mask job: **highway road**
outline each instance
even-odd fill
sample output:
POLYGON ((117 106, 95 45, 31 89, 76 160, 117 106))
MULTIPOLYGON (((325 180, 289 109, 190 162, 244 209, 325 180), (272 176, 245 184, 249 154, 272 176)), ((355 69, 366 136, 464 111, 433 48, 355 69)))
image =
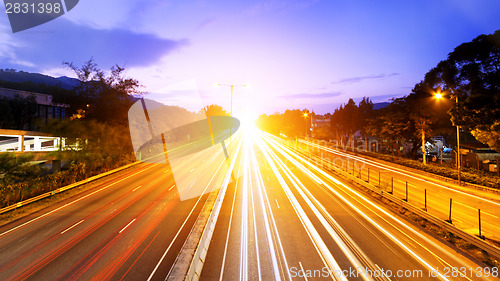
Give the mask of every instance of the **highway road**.
POLYGON ((362 194, 313 165, 309 161, 283 145, 282 141, 269 135, 254 132, 244 137, 242 162, 237 171, 239 183, 226 194, 201 276, 201 280, 496 280, 483 276, 484 266, 446 244, 432 237, 370 200, 362 194), (462 269, 464 274, 446 274, 453 267, 462 269))
POLYGON ((478 209, 481 209, 481 234, 496 241, 500 241, 500 194, 488 192, 465 186, 460 186, 451 182, 445 182, 436 178, 429 177, 401 166, 359 155, 353 154, 326 146, 322 143, 301 140, 297 148, 310 151, 319 155, 327 161, 336 163, 338 167, 367 181, 368 177, 368 169, 370 169, 370 181, 373 185, 378 186, 379 174, 381 178, 381 187, 386 191, 393 190, 393 194, 402 199, 406 199, 406 186, 408 182, 408 202, 423 209, 425 208, 425 193, 427 196, 427 211, 444 220, 449 220, 450 199, 452 199, 452 221, 455 226, 473 235, 479 235, 479 218, 478 209), (354 172, 352 168, 354 164, 354 172))
MULTIPOLYGON (((178 190, 173 177, 171 167, 164 164, 140 164, 108 179, 80 194, 8 224, 0 227, 0 280, 164 280, 187 237, 210 191, 218 185, 221 177, 225 175, 228 165, 209 151, 191 155, 177 170, 185 171, 186 175, 176 174, 187 178, 188 174, 197 175, 198 183, 203 183, 205 195, 185 200, 180 200, 178 190), (195 162, 200 163, 195 166, 190 164, 195 162)), ((218 154, 223 154, 220 148, 218 154)))
POLYGON ((108 178, 89 190, 25 217, 0 227, 0 280, 165 280, 185 242, 207 197, 207 192, 219 188, 223 177, 232 172, 236 183, 227 189, 200 280, 463 280, 497 280, 485 266, 445 243, 432 237, 335 178, 285 146, 281 140, 253 129, 247 129, 233 139, 230 154, 236 164, 233 171, 227 171, 228 164, 221 155, 222 149, 206 151, 191 155, 172 174, 172 167, 160 164, 141 164, 108 178), (204 185, 203 195, 180 201, 179 194, 192 187, 196 181, 197 188, 204 185), (180 177, 193 179, 191 184, 178 189, 175 179, 180 177))

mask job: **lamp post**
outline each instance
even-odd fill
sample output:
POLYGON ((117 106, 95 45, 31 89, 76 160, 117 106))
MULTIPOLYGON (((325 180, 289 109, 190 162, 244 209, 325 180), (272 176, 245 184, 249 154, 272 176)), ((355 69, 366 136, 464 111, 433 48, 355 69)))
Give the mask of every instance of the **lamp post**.
MULTIPOLYGON (((460 135, 459 126, 457 123, 456 127, 457 133, 457 162, 458 180, 458 184, 461 185, 461 170, 460 143, 460 135)), ((434 94, 434 97, 439 100, 443 98, 443 94, 439 92, 438 92, 434 94)), ((455 95, 455 103, 457 106, 458 108, 458 95, 455 95)))
MULTIPOLYGON (((313 127, 312 129, 313 125, 313 119, 312 121, 313 116, 311 113, 310 123, 311 129, 310 127, 311 135, 312 138, 312 133, 313 127)), ((304 118, 307 118, 308 117, 308 113, 306 111, 303 115, 304 118)), ((307 130, 305 131, 307 132, 307 130)), ((307 133, 305 134, 307 135, 307 133)))
POLYGON ((227 84, 222 84, 220 83, 216 85, 221 86, 226 86, 230 87, 231 91, 230 102, 230 116, 234 115, 232 114, 233 110, 232 111, 233 105, 233 88, 239 86, 247 87, 246 86, 248 85, 244 84, 243 85, 227 84))

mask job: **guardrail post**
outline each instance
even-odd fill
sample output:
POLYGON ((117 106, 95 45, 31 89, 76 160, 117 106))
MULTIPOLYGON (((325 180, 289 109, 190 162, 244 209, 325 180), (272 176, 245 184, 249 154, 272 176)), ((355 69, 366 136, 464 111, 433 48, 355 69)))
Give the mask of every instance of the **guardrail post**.
POLYGON ((481 211, 482 210, 478 209, 478 213, 479 227, 479 238, 483 239, 484 241, 484 236, 482 236, 481 227, 481 211))
POLYGON ((404 201, 408 202, 408 183, 406 180, 406 197, 404 201))
POLYGON ((361 180, 361 174, 362 176, 361 169, 361 164, 359 167, 359 177, 361 180))
POLYGON ((424 208, 426 212, 427 210, 427 191, 428 190, 424 189, 424 208))
POLYGON ((381 174, 379 169, 378 176, 379 180, 379 184, 378 185, 380 189, 381 187, 381 174))
POLYGON ((447 222, 452 223, 452 198, 450 198, 449 211, 449 220, 448 218, 447 222))
POLYGON ((368 177, 367 181, 369 184, 370 174, 370 169, 368 166, 368 171, 367 175, 368 177))
POLYGON ((393 195, 394 185, 393 177, 391 177, 391 191, 389 192, 392 196, 393 195))

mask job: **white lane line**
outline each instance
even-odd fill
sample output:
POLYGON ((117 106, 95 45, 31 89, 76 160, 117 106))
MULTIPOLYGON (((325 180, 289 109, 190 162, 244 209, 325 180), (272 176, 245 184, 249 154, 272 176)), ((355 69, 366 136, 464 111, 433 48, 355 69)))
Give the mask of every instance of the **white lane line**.
MULTIPOLYGON (((269 147, 267 150, 264 143, 258 142, 259 147, 270 166, 287 197, 295 211, 305 230, 310 238, 318 253, 321 258, 328 268, 341 272, 343 271, 338 264, 336 260, 332 254, 316 229, 295 197, 291 192, 285 180, 279 171, 278 167, 275 164, 270 154, 269 147)), ((349 281, 346 277, 340 275, 339 279, 345 281, 349 281)), ((279 163, 278 161, 275 162, 279 163)))
POLYGON ((136 175, 152 168, 155 167, 154 165, 150 167, 119 180, 93 192, 88 194, 73 201, 55 209, 49 212, 39 216, 18 226, 6 231, 2 233, 0 233, 0 237, 11 232, 29 224, 42 218, 49 215, 77 202, 82 200, 114 185, 136 175))
POLYGON ((169 172, 169 169, 168 169, 163 172, 164 173, 165 173, 169 172))
POLYGON ((142 185, 139 185, 139 186, 132 190, 132 192, 133 192, 142 187, 142 185))
MULTIPOLYGON (((281 171, 283 171, 287 177, 305 201, 307 206, 309 206, 314 213, 351 263, 357 268, 362 268, 371 267, 373 263, 368 257, 337 222, 329 214, 325 209, 294 174, 276 154, 269 148, 267 152, 279 166, 281 171), (350 247, 346 243, 339 235, 339 232, 346 239, 350 247), (359 255, 363 258, 365 262, 364 266, 359 259, 359 255)), ((291 191, 288 186, 282 186, 289 199, 293 205, 295 201, 298 205, 299 203, 291 191)), ((365 280, 374 280, 364 272, 360 276, 365 280)), ((302 209, 302 206, 294 206, 294 210, 302 209)), ((296 165, 297 169, 301 169, 301 166, 296 165)))
MULTIPOLYGON (((479 209, 470 206, 466 204, 461 203, 457 201, 453 202, 455 203, 471 209, 476 211, 479 209)), ((485 214, 493 217, 498 219, 499 217, 496 216, 487 212, 483 211, 481 211, 481 214, 485 214)))
POLYGON ((169 188, 168 191, 171 191, 176 185, 175 184, 169 188))
MULTIPOLYGON (((306 272, 303 267, 301 262, 299 260, 299 265, 303 273, 304 272, 305 273, 306 272)), ((308 281, 307 274, 303 274, 305 275, 303 276, 306 281, 308 281)))
POLYGON ((268 176, 267 175, 266 177, 269 182, 270 180, 268 176))
MULTIPOLYGON (((325 187, 326 187, 339 198, 352 208, 354 210, 382 232, 395 243, 397 244, 409 254, 430 270, 433 270, 433 267, 419 255, 413 251, 388 231, 359 209, 333 188, 310 171, 296 160, 290 157, 288 154, 292 155, 298 159, 310 168, 325 177, 332 182, 345 188, 373 207, 411 231, 413 230, 401 221, 367 199, 346 185, 320 169, 299 155, 289 149, 278 143, 274 142, 273 144, 278 150, 287 151, 287 154, 281 153, 284 156, 297 166, 302 168, 304 172, 312 177, 322 181, 325 187)), ((443 280, 450 280, 442 274, 438 272, 438 277, 443 280)), ((417 234, 421 237, 423 235, 417 234)))
POLYGON ((73 228, 82 223, 84 220, 82 220, 77 223, 68 228, 60 233, 61 234, 63 234, 73 228))
POLYGON ((277 200, 278 199, 275 199, 277 207, 280 208, 279 204, 277 200))
MULTIPOLYGON (((309 145, 318 147, 329 152, 346 157, 357 160, 363 163, 373 166, 385 169, 390 171, 396 173, 418 180, 423 182, 427 184, 431 184, 444 189, 471 197, 476 198, 474 199, 482 200, 495 205, 500 206, 500 203, 478 196, 453 188, 442 185, 429 180, 423 179, 419 177, 411 175, 409 171, 384 164, 375 162, 376 161, 366 159, 361 157, 353 156, 349 154, 336 151, 334 149, 328 148, 310 143, 309 145)), ((302 140, 301 142, 308 144, 302 140)), ((415 173, 410 172, 414 175, 415 173)))
POLYGON ((119 231, 119 235, 120 234, 129 226, 137 219, 133 219, 132 221, 119 231))
MULTIPOLYGON (((153 270, 147 280, 147 281, 151 280, 166 256, 172 246, 181 232, 193 212, 203 196, 199 196, 196 203, 195 204, 181 226, 162 256, 153 270)), ((212 177, 203 191, 204 195, 210 185, 222 166, 226 162, 221 162, 218 168, 215 172, 212 177)), ((235 154, 236 155, 238 155, 239 150, 240 146, 239 145, 235 154)))
POLYGON ((262 280, 261 266, 260 262, 259 245, 258 235, 257 222, 255 210, 255 204, 254 197, 253 192, 254 194, 254 188, 251 179, 251 169, 250 172, 250 178, 247 180, 250 180, 250 194, 251 198, 252 214, 253 225, 254 239, 256 255, 257 263, 257 270, 259 281, 262 280))
POLYGON ((242 159, 243 163, 243 184, 242 188, 243 192, 241 218, 241 226, 240 249, 239 279, 244 281, 248 280, 248 223, 248 188, 248 177, 249 163, 248 154, 247 143, 245 142, 242 159))
POLYGON ((231 214, 230 216, 228 228, 226 238, 224 251, 219 281, 222 281, 224 272, 225 264, 227 253, 229 241, 229 238, 231 230, 231 226, 234 212, 234 208, 235 204, 237 191, 238 187, 239 177, 241 168, 241 164, 238 169, 234 194, 231 210, 231 214))
POLYGON ((190 170, 190 173, 192 173, 195 169, 194 168, 190 170))

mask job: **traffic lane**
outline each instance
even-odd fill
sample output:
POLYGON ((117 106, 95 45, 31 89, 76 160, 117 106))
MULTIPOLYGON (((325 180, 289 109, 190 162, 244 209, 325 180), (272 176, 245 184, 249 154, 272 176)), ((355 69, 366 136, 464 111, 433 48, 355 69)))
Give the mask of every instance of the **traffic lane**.
MULTIPOLYGON (((366 167, 370 167, 370 182, 375 185, 378 185, 378 178, 379 172, 384 175, 386 192, 392 189, 388 184, 394 176, 394 194, 402 199, 406 199, 406 184, 408 181, 408 193, 409 201, 418 207, 425 208, 424 197, 425 188, 427 191, 427 211, 444 220, 449 220, 450 198, 453 198, 452 211, 452 221, 454 221, 455 225, 473 235, 478 235, 479 231, 478 227, 479 221, 478 209, 481 209, 482 219, 481 217, 482 234, 493 239, 500 239, 500 218, 499 203, 488 198, 482 198, 470 193, 472 191, 454 190, 431 182, 425 179, 417 179, 418 175, 402 173, 401 168, 394 168, 398 171, 389 170, 385 167, 379 165, 371 160, 367 160, 358 156, 348 156, 358 159, 364 159, 362 166, 366 166, 361 172, 361 178, 368 181, 368 172, 366 167)), ((333 157, 342 157, 349 155, 341 152, 331 153, 325 151, 324 157, 328 159, 333 157)), ((352 166, 349 166, 348 171, 352 173, 352 166)), ((488 197, 496 198, 494 194, 488 197)), ((355 171, 359 163, 355 165, 355 171)), ((354 174, 359 175, 356 170, 354 174)))
MULTIPOLYGON (((335 214, 335 216, 352 237, 355 237, 362 249, 366 249, 366 253, 371 256, 374 256, 373 260, 379 265, 389 266, 385 268, 393 268, 398 269, 408 268, 408 263, 406 262, 397 267, 393 267, 395 261, 397 264, 398 259, 387 259, 387 256, 383 255, 384 251, 380 251, 385 247, 376 246, 375 241, 379 240, 385 245, 390 245, 393 250, 388 253, 393 252, 400 253, 405 251, 400 246, 394 244, 392 239, 387 239, 387 235, 380 233, 380 229, 373 229, 370 224, 363 220, 351 210, 347 213, 343 214, 341 209, 332 209, 330 214, 335 214), (356 221, 365 226, 366 231, 359 231, 363 229, 356 227, 356 221), (367 231, 371 234, 377 234, 373 237, 367 236, 367 231), (389 260, 389 264, 383 263, 389 260), (353 221, 352 218, 358 218, 353 221), (376 256, 382 253, 380 257, 376 256)), ((369 218, 373 220, 378 224, 382 226, 382 229, 395 229, 398 236, 391 234, 398 239, 405 242, 405 244, 426 258, 425 260, 435 260, 438 267, 444 261, 439 258, 436 261, 436 255, 422 251, 421 245, 438 253, 442 254, 449 259, 453 259, 456 254, 456 250, 443 245, 439 245, 433 249, 432 245, 426 245, 426 240, 432 241, 431 236, 424 239, 418 239, 410 238, 404 233, 407 229, 401 230, 395 227, 396 223, 391 221, 393 217, 385 218, 377 214, 379 210, 372 211, 371 208, 364 207, 363 212, 369 214, 369 218), (375 220, 378 216, 382 219, 375 220)), ((323 204, 329 207, 329 211, 332 207, 339 206, 343 206, 342 202, 328 201, 323 204)), ((471 267, 479 265, 465 258, 459 261, 459 265, 467 264, 471 267), (460 262, 467 261, 464 263, 460 262)), ((318 194, 318 198, 328 198, 328 192, 318 194)), ((307 185, 308 187, 319 186, 314 181, 307 185)), ((347 198, 356 198, 351 194, 343 194, 347 198)), ((357 209, 367 205, 364 203, 357 207, 357 209)), ((409 261, 415 263, 414 258, 410 257, 409 261)), ((319 191, 314 187, 315 192, 319 191)), ((339 190, 344 190, 342 189, 335 188, 339 190)), ((441 243, 433 243, 436 244, 443 244, 441 243)))
MULTIPOLYGON (((7 254, 1 260, 6 261, 1 270, 1 275, 10 275, 21 272, 25 272, 27 268, 45 265, 58 256, 69 249, 94 232, 103 232, 103 226, 114 218, 126 215, 132 205, 132 207, 138 202, 146 202, 154 196, 154 191, 157 184, 164 180, 158 177, 158 180, 152 184, 145 184, 144 189, 135 191, 130 190, 107 204, 99 204, 102 202, 96 202, 97 204, 90 212, 83 208, 78 211, 79 216, 63 216, 63 220, 72 220, 72 223, 58 226, 48 237, 36 235, 36 231, 29 232, 35 234, 28 239, 22 238, 13 240, 11 248, 17 253, 6 252, 1 254, 7 254)), ((24 230, 29 229, 30 225, 26 225, 24 230)), ((68 206, 71 208, 76 206, 68 206)))
MULTIPOLYGON (((382 177, 381 186, 382 190, 389 192, 404 201, 408 196, 408 202, 419 208, 425 209, 430 213, 444 220, 449 220, 450 212, 450 193, 444 189, 415 185, 414 182, 407 182, 399 178, 391 180, 388 176, 382 177)), ((452 201, 452 220, 455 225, 472 235, 479 235, 479 209, 464 203, 462 201, 468 199, 464 194, 458 194, 452 201)), ((500 218, 488 211, 494 206, 489 205, 481 207, 481 228, 482 235, 495 239, 499 239, 498 233, 500 233, 500 218)), ((370 183, 375 186, 379 186, 378 181, 378 174, 375 170, 370 173, 370 183)), ((368 174, 366 170, 359 175, 356 171, 354 175, 368 181, 368 174)), ((352 173, 350 169, 348 172, 352 173)))
MULTIPOLYGON (((147 176, 142 178, 143 181, 144 179, 147 183, 148 182, 155 179, 161 179, 161 177, 166 171, 167 170, 163 171, 160 171, 160 173, 151 173, 151 174, 147 176)), ((75 225, 78 224, 83 221, 81 220, 75 224, 70 227, 70 228, 75 227, 82 227, 79 225, 75 225)), ((74 218, 75 217, 74 214, 72 214, 69 216, 64 215, 65 218, 70 217, 74 218)), ((137 188, 141 188, 140 184, 139 186, 133 189, 134 192, 137 188)), ((96 202, 99 204, 95 204, 98 206, 103 205, 99 203, 101 202, 96 202)), ((86 213, 85 211, 81 211, 81 210, 78 212, 82 213, 86 213)), ((125 187, 127 187, 127 183, 125 183, 125 187)), ((111 212, 111 213, 116 210, 116 208, 111 212)), ((47 244, 45 242, 41 244, 47 244)), ((141 189, 144 190, 145 190, 145 188, 141 189)), ((121 190, 125 190, 123 189, 118 189, 121 190)), ((84 225, 82 222, 82 226, 84 225)), ((114 206, 117 207, 117 205, 114 206)), ((77 221, 79 219, 78 217, 77 221)), ((60 229, 56 230, 59 231, 59 230, 60 229)), ((43 236, 38 236, 41 237, 43 236)))
MULTIPOLYGON (((319 270, 325 269, 338 272, 343 269, 353 267, 353 260, 349 257, 350 253, 333 241, 332 237, 326 235, 326 231, 311 213, 308 205, 301 201, 298 195, 293 192, 293 186, 297 185, 295 179, 285 172, 286 168, 282 166, 269 149, 264 143, 260 142, 260 148, 263 153, 257 153, 260 163, 266 163, 262 170, 263 179, 270 183, 266 188, 271 208, 275 214, 276 222, 281 237, 281 242, 286 262, 284 269, 287 275, 287 278, 294 279, 298 277, 304 279, 308 276, 303 276, 304 271, 313 268, 319 270)), ((357 280, 361 277, 352 276, 351 280, 357 280)), ((324 271, 322 276, 315 276, 321 278, 327 277, 332 278, 331 276, 324 276, 324 271)), ((309 278, 315 279, 314 276, 309 278)))
POLYGON ((241 189, 243 180, 241 171, 242 169, 241 161, 242 153, 239 153, 235 159, 235 181, 229 185, 221 208, 212 239, 204 264, 200 279, 203 280, 235 280, 239 278, 239 266, 227 266, 228 261, 232 261, 239 260, 240 256, 240 247, 241 227, 242 201, 241 189))
POLYGON ((106 206, 113 202, 118 202, 126 198, 132 193, 132 189, 127 187, 134 187, 133 182, 141 173, 146 172, 155 166, 150 165, 145 169, 139 169, 139 171, 132 172, 119 178, 113 183, 106 182, 89 190, 62 201, 25 217, 3 226, 0 235, 0 261, 4 261, 11 258, 16 252, 20 252, 26 249, 32 249, 35 245, 32 244, 46 239, 63 231, 67 228, 78 222, 87 215, 94 214, 106 206), (115 184, 118 180, 124 186, 115 184))
POLYGON ((456 185, 449 182, 444 182, 438 179, 433 178, 431 180, 424 176, 413 171, 406 167, 391 163, 386 163, 383 161, 378 162, 365 156, 354 155, 335 149, 329 147, 327 148, 318 145, 314 145, 315 149, 319 149, 331 156, 332 154, 336 157, 346 157, 352 159, 354 159, 363 164, 364 167, 370 167, 374 169, 385 171, 395 178, 399 178, 407 182, 418 181, 418 185, 437 187, 455 194, 464 196, 470 200, 472 199, 481 201, 485 201, 496 206, 500 206, 500 194, 488 192, 456 185))
POLYGON ((238 188, 226 197, 221 211, 223 215, 218 220, 202 273, 202 280, 234 280, 242 278, 272 280, 277 272, 283 279, 289 280, 289 260, 293 255, 292 262, 297 262, 305 258, 312 262, 322 262, 295 212, 280 187, 272 172, 257 174, 257 170, 253 164, 253 170, 248 175, 240 172, 238 188), (272 197, 279 198, 268 194, 272 191, 280 193, 282 204, 278 204, 275 200, 268 200, 272 197), (245 208, 245 196, 248 201, 248 208, 245 208), (244 185, 245 180, 248 181, 246 191, 244 185), (266 216, 268 227, 266 232, 266 216), (275 256, 274 262, 271 255, 275 256), (275 223, 277 228, 272 227, 275 223), (246 235, 247 239, 241 238, 246 235), (270 247, 269 243, 275 246, 270 247))

